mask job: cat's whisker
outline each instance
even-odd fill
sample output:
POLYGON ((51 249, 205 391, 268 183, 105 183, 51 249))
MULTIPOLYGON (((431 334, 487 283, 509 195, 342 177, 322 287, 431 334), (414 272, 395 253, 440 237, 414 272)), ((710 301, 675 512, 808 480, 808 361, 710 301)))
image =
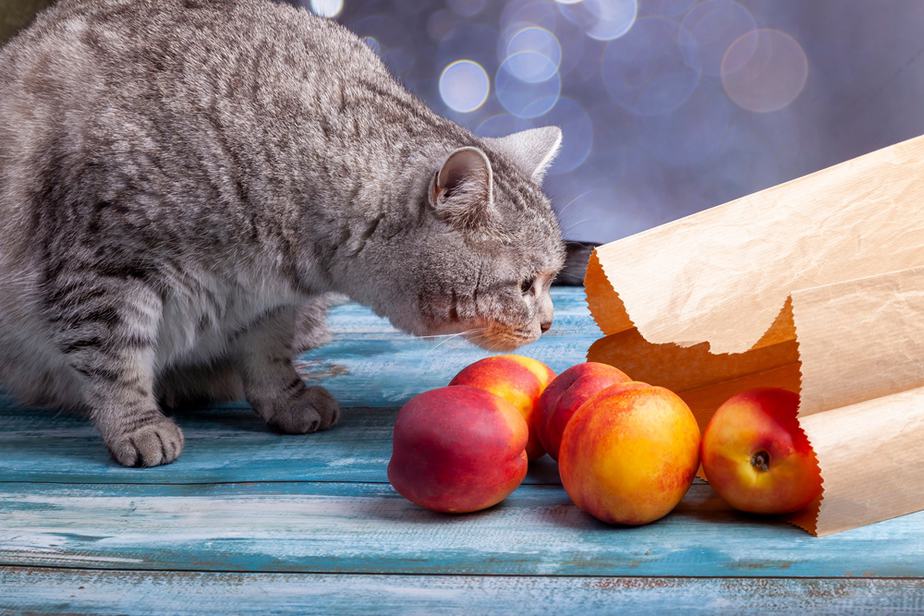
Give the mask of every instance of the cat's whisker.
POLYGON ((585 218, 574 222, 561 232, 562 236, 566 237, 569 232, 578 226, 584 223, 589 222, 593 220, 593 218, 585 218))
POLYGON ((443 340, 441 340, 428 351, 427 355, 429 356, 443 346, 448 342, 464 336, 474 334, 479 335, 484 332, 484 328, 474 328, 446 336, 443 340))
POLYGON ((593 191, 590 189, 579 194, 573 198, 565 205, 561 208, 557 210, 558 217, 560 218, 567 210, 571 206, 583 197, 593 191))
MULTIPOLYGON (((434 339, 441 338, 454 337, 460 335, 460 333, 452 333, 454 334, 443 334, 423 335, 415 336, 415 338, 422 339, 434 339)), ((462 334, 466 332, 461 332, 462 334)))
POLYGON ((437 348, 448 341, 463 335, 460 331, 459 333, 449 334, 437 336, 434 336, 434 338, 439 338, 436 343, 432 348, 437 348))
POLYGON ((473 333, 469 338, 470 342, 478 346, 491 350, 492 341, 496 338, 501 336, 500 332, 495 332, 488 336, 488 327, 483 327, 473 333))
POLYGON ((482 327, 477 327, 454 333, 444 334, 432 334, 428 335, 414 336, 417 338, 423 339, 446 338, 456 337, 462 335, 468 334, 485 329, 482 327))

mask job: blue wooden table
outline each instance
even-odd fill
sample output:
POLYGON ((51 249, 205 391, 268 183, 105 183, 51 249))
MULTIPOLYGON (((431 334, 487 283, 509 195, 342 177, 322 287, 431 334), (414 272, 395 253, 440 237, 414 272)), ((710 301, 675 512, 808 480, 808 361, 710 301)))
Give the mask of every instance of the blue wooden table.
MULTIPOLYGON (((729 510, 704 483, 696 482, 673 515, 642 528, 608 528, 574 509, 561 488, 554 464, 547 458, 533 466, 523 486, 498 507, 476 514, 452 517, 420 510, 395 494, 385 479, 393 420, 401 403, 420 391, 445 384, 460 368, 486 354, 460 341, 433 342, 406 337, 361 307, 346 305, 333 310, 334 342, 301 358, 299 370, 328 387, 347 408, 333 431, 304 437, 272 435, 243 403, 185 412, 178 418, 187 438, 182 458, 170 466, 141 470, 114 465, 93 428, 80 419, 17 408, 6 398, 0 399, 0 613, 296 613, 327 612, 568 613, 584 611, 659 613, 670 607, 696 612, 731 612, 924 613, 924 514, 912 515, 825 538, 814 538, 783 522, 745 516, 729 510)), ((587 313, 581 289, 555 290, 556 326, 541 341, 523 350, 559 371, 581 360, 598 331, 587 313)))

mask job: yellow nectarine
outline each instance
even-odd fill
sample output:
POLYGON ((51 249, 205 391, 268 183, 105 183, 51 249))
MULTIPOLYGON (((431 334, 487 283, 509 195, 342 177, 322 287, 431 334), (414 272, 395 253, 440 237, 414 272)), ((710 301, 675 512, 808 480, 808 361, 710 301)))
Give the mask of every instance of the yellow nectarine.
POLYGON ((636 382, 615 384, 594 396, 577 410, 565 428, 559 454, 559 471, 565 490, 578 507, 602 521, 615 524, 638 525, 654 521, 669 513, 679 502, 691 484, 698 466, 700 433, 694 416, 682 399, 667 389, 636 382))

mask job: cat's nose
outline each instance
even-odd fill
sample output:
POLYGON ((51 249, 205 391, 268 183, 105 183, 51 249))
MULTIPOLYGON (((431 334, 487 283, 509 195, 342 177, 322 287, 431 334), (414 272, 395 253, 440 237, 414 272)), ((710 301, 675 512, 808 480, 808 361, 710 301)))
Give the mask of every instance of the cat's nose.
POLYGON ((540 328, 543 333, 547 332, 551 327, 552 325, 552 320, 548 320, 546 321, 542 321, 540 324, 540 328))

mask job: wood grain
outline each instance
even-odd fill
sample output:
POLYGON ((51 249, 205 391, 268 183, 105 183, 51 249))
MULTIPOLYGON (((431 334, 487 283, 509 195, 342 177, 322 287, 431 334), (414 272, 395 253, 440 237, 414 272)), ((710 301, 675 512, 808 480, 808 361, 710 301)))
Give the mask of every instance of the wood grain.
POLYGON ((834 579, 672 578, 654 579, 615 577, 516 577, 352 575, 127 572, 15 568, 0 570, 0 614, 92 613, 106 615, 141 613, 148 614, 341 614, 358 613, 483 614, 508 613, 525 614, 630 613, 663 615, 667 610, 682 610, 684 614, 759 613, 769 616, 812 613, 882 615, 917 614, 924 610, 924 580, 866 579, 834 579))
MULTIPOLYGON (((186 443, 183 455, 174 464, 146 469, 121 467, 112 460, 95 429, 86 421, 48 411, 28 411, 0 407, 0 482, 141 483, 205 483, 261 481, 300 481, 387 482, 386 466, 391 454, 391 437, 396 409, 349 408, 344 410, 340 424, 330 431, 309 435, 281 435, 268 431, 262 421, 251 410, 240 405, 228 405, 224 407, 185 413, 177 418, 184 431, 186 443)), ((547 457, 532 464, 526 484, 559 484, 557 466, 547 457)))
MULTIPOLYGON (((349 303, 332 310, 330 321, 335 337, 331 343, 301 356, 299 364, 300 370, 308 379, 316 379, 331 391, 344 406, 369 407, 396 407, 421 391, 446 385, 458 371, 470 363, 493 354, 478 348, 459 338, 418 339, 402 334, 366 309, 349 303)), ((540 359, 558 372, 585 360, 588 349, 600 332, 588 314, 583 289, 555 289, 554 296, 556 313, 554 327, 537 342, 518 349, 517 353, 540 359)))
MULTIPOLYGON (((610 528, 596 522, 572 506, 558 483, 556 467, 548 458, 533 467, 524 485, 498 507, 465 517, 424 512, 395 494, 384 478, 396 407, 420 391, 445 384, 464 365, 488 354, 456 339, 417 340, 401 334, 367 310, 350 304, 332 311, 333 343, 299 358, 302 373, 332 390, 346 407, 341 425, 329 432, 303 437, 273 435, 243 402, 182 411, 177 417, 187 436, 186 452, 176 464, 152 469, 126 469, 112 463, 93 428, 81 418, 21 408, 0 396, 0 613, 346 613, 353 612, 490 613, 663 612, 672 607, 698 613, 757 611, 774 614, 814 611, 873 614, 921 613, 924 597, 924 514, 912 515, 818 540, 780 521, 753 518, 730 511, 705 484, 697 481, 674 515, 643 528, 610 528)), ((537 344, 523 350, 559 371, 581 360, 598 333, 587 312, 581 289, 556 289, 557 326, 537 344)))
MULTIPOLYGON (((391 430, 397 408, 416 393, 447 384, 464 365, 491 354, 458 339, 421 340, 402 334, 367 309, 351 303, 332 309, 330 319, 334 342, 299 358, 298 366, 305 377, 328 388, 346 408, 341 423, 333 431, 307 436, 283 436, 270 432, 243 402, 180 411, 177 416, 186 438, 185 452, 175 464, 149 469, 122 468, 111 460, 95 429, 85 419, 53 411, 28 410, 17 407, 7 395, 0 398, 0 481, 44 481, 84 483, 195 483, 240 481, 342 481, 385 482, 385 468, 391 452, 391 430)), ((540 342, 523 349, 522 353, 539 358, 560 371, 582 360, 597 331, 588 314, 581 289, 555 289, 556 325, 540 342)), ((526 483, 558 483, 557 470, 548 458, 533 466, 526 483)))
POLYGON ((522 486, 498 507, 476 514, 453 516, 424 511, 396 495, 388 484, 263 483, 196 485, 108 485, 0 484, 0 564, 130 569, 337 573, 626 575, 637 576, 739 576, 924 577, 924 515, 912 515, 827 538, 814 538, 788 524, 739 515, 729 510, 705 484, 695 484, 675 513, 657 523, 636 529, 604 526, 576 509, 559 486, 522 486))

